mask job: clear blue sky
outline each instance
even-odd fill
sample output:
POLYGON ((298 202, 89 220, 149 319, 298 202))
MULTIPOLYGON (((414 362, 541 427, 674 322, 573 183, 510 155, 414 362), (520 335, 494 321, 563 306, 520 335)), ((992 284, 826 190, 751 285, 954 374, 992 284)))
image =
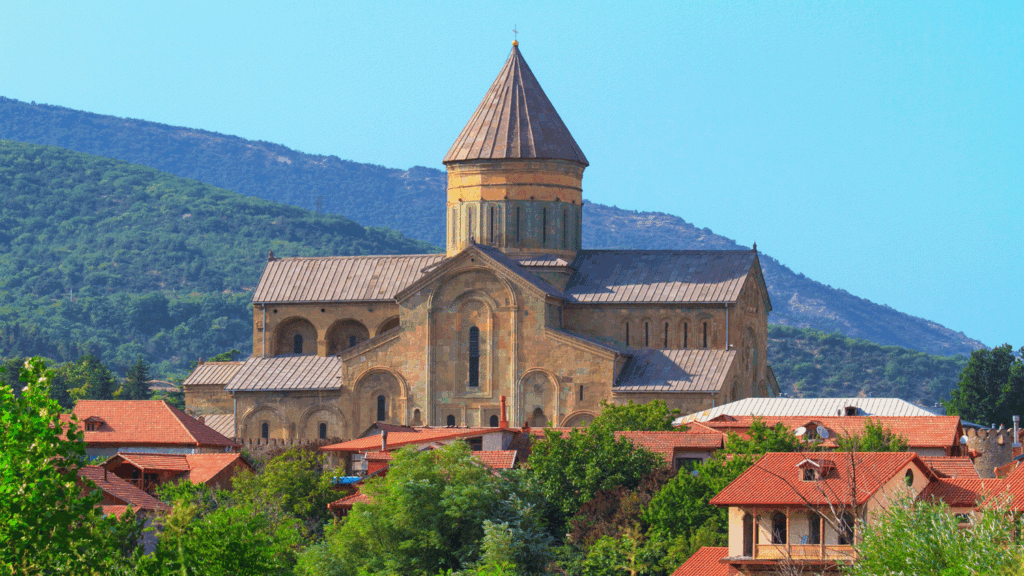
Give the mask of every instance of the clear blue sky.
POLYGON ((442 168, 440 161, 508 56, 513 26, 518 26, 522 52, 591 163, 584 180, 585 198, 625 208, 668 212, 759 249, 814 279, 966 333, 990 345, 1024 341, 1024 2, 693 2, 637 3, 477 2, 415 3, 387 2, 167 2, 94 2, 5 2, 0 25, 0 95, 100 113, 194 127, 284 144, 298 150, 401 168, 421 165, 442 168))

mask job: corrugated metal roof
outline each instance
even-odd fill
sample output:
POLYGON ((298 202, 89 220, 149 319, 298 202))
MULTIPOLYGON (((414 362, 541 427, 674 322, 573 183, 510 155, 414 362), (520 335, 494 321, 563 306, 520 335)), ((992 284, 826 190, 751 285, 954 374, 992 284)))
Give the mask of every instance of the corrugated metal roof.
POLYGON ((546 95, 516 46, 514 44, 508 59, 471 118, 446 155, 443 162, 484 159, 562 159, 588 165, 588 161, 546 95))
POLYGON ((730 368, 738 353, 734 350, 694 349, 672 350, 640 349, 631 352, 632 357, 623 369, 618 382, 613 388, 613 392, 713 392, 721 389, 730 368))
POLYGON ((568 298, 564 293, 542 279, 534 273, 521 265, 515 260, 511 258, 499 249, 485 245, 475 244, 468 249, 475 248, 498 264, 504 267, 549 296, 564 299, 568 298))
POLYGON ((714 250, 692 251, 671 251, 588 250, 579 252, 572 265, 576 270, 564 291, 577 302, 596 303, 731 303, 736 301, 755 260, 755 252, 714 250))
POLYGON ((732 416, 798 416, 819 417, 844 415, 845 407, 854 407, 858 409, 857 415, 870 416, 935 416, 931 412, 898 398, 810 398, 806 399, 788 398, 746 398, 677 419, 677 423, 696 421, 704 422, 724 414, 732 416))
POLYGON ((189 376, 184 380, 183 386, 197 385, 225 385, 234 377, 242 363, 241 361, 233 361, 231 362, 206 362, 198 364, 189 376))
POLYGON ((337 389, 341 387, 342 360, 336 356, 323 357, 311 355, 300 356, 252 357, 246 360, 236 375, 225 389, 231 391, 272 391, 337 389))
POLYGON ((268 261, 253 297, 253 302, 260 303, 370 301, 391 301, 397 293, 423 276, 423 269, 446 259, 444 254, 419 254, 413 255, 353 256, 345 257, 285 258, 268 261))
POLYGON ((529 267, 568 267, 570 262, 556 255, 544 254, 539 254, 526 257, 518 257, 516 260, 520 266, 529 267))

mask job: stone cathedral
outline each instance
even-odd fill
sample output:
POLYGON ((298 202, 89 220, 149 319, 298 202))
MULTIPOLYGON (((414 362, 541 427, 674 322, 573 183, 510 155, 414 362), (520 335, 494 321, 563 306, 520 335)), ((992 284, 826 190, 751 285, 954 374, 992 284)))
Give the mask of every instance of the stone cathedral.
POLYGON ((246 361, 200 364, 185 382, 187 408, 196 414, 224 414, 238 438, 312 439, 356 437, 377 421, 414 426, 498 426, 500 397, 507 397, 507 417, 512 426, 577 426, 591 421, 605 400, 614 403, 660 399, 688 413, 746 397, 775 395, 778 389, 766 360, 767 318, 771 305, 756 251, 717 251, 582 250, 582 180, 588 161, 542 89, 514 42, 509 59, 443 160, 447 170, 447 245, 445 254, 287 258, 269 257, 253 297, 253 351, 246 361))

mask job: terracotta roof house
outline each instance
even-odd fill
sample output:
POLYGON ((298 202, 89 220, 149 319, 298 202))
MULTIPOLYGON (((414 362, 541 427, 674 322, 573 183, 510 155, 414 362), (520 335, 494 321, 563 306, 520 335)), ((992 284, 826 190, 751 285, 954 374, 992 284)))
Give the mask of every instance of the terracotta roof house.
POLYGON ((109 457, 121 452, 139 452, 173 454, 214 453, 237 451, 241 446, 205 425, 195 418, 161 400, 79 400, 72 411, 83 429, 87 455, 109 457))
POLYGON ((868 521, 895 496, 902 493, 917 497, 937 479, 935 473, 915 453, 768 453, 709 501, 713 505, 729 507, 729 553, 722 561, 745 573, 773 572, 782 564, 792 562, 807 569, 835 573, 841 564, 855 560, 856 519, 868 521))
POLYGON ((728 556, 729 547, 702 547, 670 575, 673 576, 740 576, 742 573, 730 565, 722 562, 722 559, 728 556))
POLYGON ((252 470, 251 466, 237 452, 192 454, 159 454, 126 452, 119 453, 105 461, 102 466, 112 473, 128 481, 140 489, 150 492, 159 484, 185 479, 195 484, 205 484, 218 489, 228 489, 232 479, 239 470, 252 470))
POLYGON ((695 466, 707 460, 716 451, 724 446, 725 434, 704 426, 691 424, 688 431, 621 431, 615 433, 616 437, 629 439, 634 444, 661 455, 665 459, 665 464, 675 470, 686 469, 692 470, 695 466))
POLYGON ((122 515, 129 505, 137 513, 169 511, 170 507, 132 484, 109 472, 101 466, 83 466, 79 471, 79 476, 82 481, 83 488, 88 488, 86 480, 90 481, 103 492, 103 499, 100 504, 105 514, 122 515))

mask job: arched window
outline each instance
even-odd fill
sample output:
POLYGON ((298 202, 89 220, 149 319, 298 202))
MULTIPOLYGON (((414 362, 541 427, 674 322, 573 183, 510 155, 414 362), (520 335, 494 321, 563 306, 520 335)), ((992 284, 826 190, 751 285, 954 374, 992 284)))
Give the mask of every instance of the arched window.
POLYGON ((669 342, 668 344, 669 336, 669 324, 667 321, 664 326, 664 335, 663 348, 668 350, 669 346, 669 342))
POLYGON ((419 426, 422 424, 421 419, 421 414, 419 409, 415 409, 413 412, 413 419, 411 423, 414 426, 419 426))
POLYGON ((649 323, 645 321, 644 325, 645 331, 645 342, 644 346, 649 348, 650 332, 649 327, 649 323))
POLYGON ((319 426, 319 436, 318 434, 319 439, 326 439, 327 437, 327 424, 325 423, 320 423, 319 426))
POLYGON ((491 415, 489 421, 490 428, 491 427, 498 427, 499 423, 499 419, 497 415, 491 415))
POLYGON ((543 207, 542 212, 542 247, 546 247, 547 233, 547 209, 543 207))
POLYGON ((708 326, 707 322, 703 322, 703 348, 707 348, 708 346, 708 326))
POLYGON ((688 324, 684 322, 683 327, 683 349, 688 348, 688 324))
POLYGON ((909 487, 913 485, 914 479, 914 475, 912 470, 908 469, 906 472, 905 477, 905 481, 907 486, 909 487))
POLYGON ((387 420, 387 414, 386 397, 383 395, 379 395, 377 398, 377 420, 382 422, 387 420))
POLYGON ((811 512, 808 516, 808 544, 821 544, 821 527, 822 519, 817 513, 811 512))
POLYGON ((568 249, 568 210, 563 210, 562 227, 562 249, 568 249))
POLYGON ((454 427, 456 423, 456 420, 454 415, 448 415, 446 419, 446 425, 450 427, 454 427))
POLYGON ((579 400, 582 401, 584 400, 584 389, 583 385, 580 385, 579 388, 579 400))
POLYGON ((468 209, 468 214, 467 218, 468 222, 468 237, 471 241, 475 238, 474 233, 474 210, 471 206, 468 209))
POLYGON ((296 354, 302 354, 303 350, 303 338, 301 334, 295 334, 293 338, 293 352, 296 354))
POLYGON ((772 544, 786 544, 787 540, 787 520, 786 515, 780 512, 776 512, 772 517, 772 544))
POLYGON ((269 423, 265 422, 264 421, 261 425, 261 438, 265 439, 269 439, 269 423))
POLYGON ((479 342, 479 330, 476 326, 469 328, 469 387, 479 387, 479 382, 480 349, 479 342))

